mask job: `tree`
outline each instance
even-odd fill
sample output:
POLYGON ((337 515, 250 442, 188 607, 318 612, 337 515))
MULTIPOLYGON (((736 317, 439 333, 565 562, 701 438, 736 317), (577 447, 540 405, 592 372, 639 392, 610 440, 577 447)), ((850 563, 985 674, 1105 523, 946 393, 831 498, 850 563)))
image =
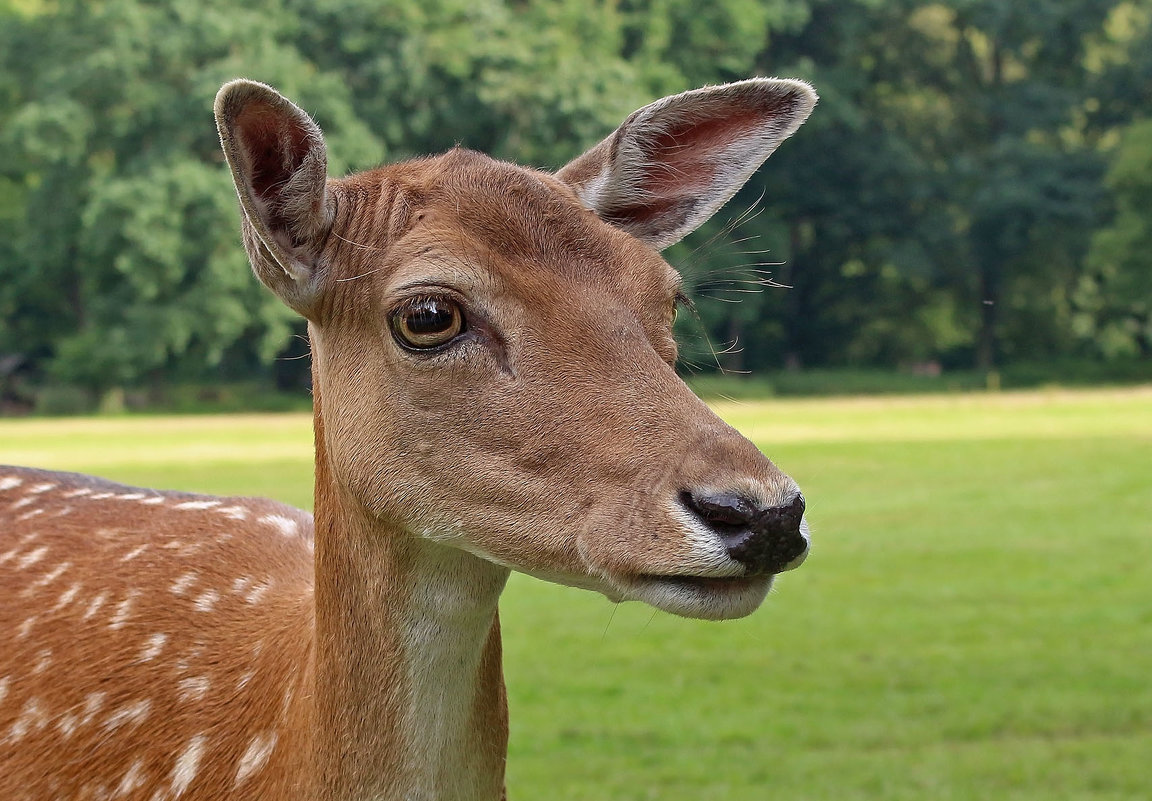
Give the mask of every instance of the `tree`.
POLYGON ((136 380, 178 359, 211 368, 238 342, 265 362, 283 346, 293 317, 251 281, 236 233, 235 199, 223 169, 209 111, 217 87, 238 73, 257 73, 298 96, 325 124, 338 157, 362 166, 379 158, 382 149, 355 114, 339 76, 319 74, 290 45, 293 21, 273 2, 243 10, 226 3, 137 2, 118 0, 97 4, 67 0, 41 13, 15 15, 0 37, 6 92, 2 176, 18 201, 4 211, 13 242, 0 256, 0 307, 14 323, 4 329, 0 350, 47 358, 53 375, 98 391, 136 380))
POLYGON ((1152 206, 1152 120, 1140 120, 1127 127, 1108 174, 1107 183, 1115 198, 1116 208, 1112 221, 1096 233, 1087 260, 1088 269, 1078 288, 1076 324, 1077 333, 1091 341, 1096 351, 1106 357, 1129 356, 1152 357, 1152 223, 1148 211, 1152 206))
POLYGON ((260 0, 243 8, 217 0, 187 5, 170 0, 0 1, 0 356, 95 390, 181 373, 192 378, 265 366, 302 325, 250 280, 240 252, 235 210, 208 113, 215 90, 227 79, 245 75, 275 84, 317 117, 331 142, 333 174, 461 145, 547 168, 558 167, 609 132, 629 111, 663 94, 755 74, 807 77, 823 97, 811 120, 718 217, 668 254, 698 293, 700 322, 717 350, 737 341, 742 348, 714 356, 706 343, 684 347, 687 361, 752 369, 791 365, 898 365, 937 360, 948 366, 996 364, 1070 354, 1146 354, 1144 184, 1145 127, 1152 88, 1152 0, 1032 0, 1011 4, 980 0, 803 0, 593 0, 260 0), (725 224, 754 207, 731 231, 725 224))
POLYGON ((955 358, 966 352, 977 365, 988 370, 1002 357, 1042 357, 1069 346, 1069 301, 1100 207, 1102 161, 1084 130, 1085 74, 1082 57, 1089 34, 1098 30, 1112 4, 1098 0, 1037 0, 1019 5, 965 0, 812 4, 810 20, 793 35, 778 36, 763 57, 764 71, 809 74, 822 91, 822 105, 785 160, 768 172, 767 192, 787 186, 789 200, 781 212, 791 220, 788 241, 778 244, 791 262, 783 282, 795 285, 774 310, 786 319, 785 350, 791 360, 805 363, 912 360, 934 355, 955 358))

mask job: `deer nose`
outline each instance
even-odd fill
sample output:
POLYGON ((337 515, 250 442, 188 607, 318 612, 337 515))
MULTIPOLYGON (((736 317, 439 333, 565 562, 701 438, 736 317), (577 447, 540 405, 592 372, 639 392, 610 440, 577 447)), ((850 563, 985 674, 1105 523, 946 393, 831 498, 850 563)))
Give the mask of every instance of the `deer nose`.
POLYGON ((749 574, 773 574, 798 567, 808 552, 808 539, 801 529, 805 505, 803 497, 799 492, 785 505, 770 507, 760 506, 746 497, 735 493, 685 491, 680 494, 682 504, 719 537, 730 557, 744 565, 749 574))

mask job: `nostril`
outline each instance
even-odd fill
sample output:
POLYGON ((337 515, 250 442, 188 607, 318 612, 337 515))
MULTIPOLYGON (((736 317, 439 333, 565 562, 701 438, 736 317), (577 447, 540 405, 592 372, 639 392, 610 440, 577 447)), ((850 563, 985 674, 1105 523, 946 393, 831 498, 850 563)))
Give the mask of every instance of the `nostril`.
POLYGON ((806 507, 803 496, 799 492, 790 504, 768 509, 761 513, 760 526, 780 534, 787 534, 798 533, 806 507))
POLYGON ((695 514, 710 527, 720 531, 732 528, 745 529, 754 523, 759 513, 755 504, 743 497, 729 493, 703 493, 695 494, 688 491, 682 491, 680 495, 682 504, 695 514))

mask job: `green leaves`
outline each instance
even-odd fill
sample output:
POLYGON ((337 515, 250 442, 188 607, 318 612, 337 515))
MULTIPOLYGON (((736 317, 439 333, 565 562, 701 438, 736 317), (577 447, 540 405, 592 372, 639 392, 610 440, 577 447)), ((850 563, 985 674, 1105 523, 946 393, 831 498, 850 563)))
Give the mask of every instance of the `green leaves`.
POLYGON ((277 2, 241 9, 224 2, 187 3, 116 0, 104 3, 63 2, 14 19, 0 35, 0 76, 20 76, 0 110, 4 124, 0 150, 0 177, 9 189, 0 211, 0 230, 9 246, 0 249, 0 307, 6 322, 0 336, 0 352, 27 354, 58 379, 100 392, 181 363, 190 375, 211 370, 225 358, 268 363, 287 341, 294 316, 254 282, 239 242, 235 194, 223 165, 211 118, 211 101, 223 80, 249 73, 295 92, 324 123, 336 155, 335 170, 369 167, 383 158, 383 148, 359 116, 340 74, 319 74, 292 44, 296 24, 277 2))
MULTIPOLYGON (((241 75, 277 85, 319 121, 328 139, 332 175, 463 145, 526 163, 556 168, 608 133, 627 113, 660 95, 755 74, 807 77, 823 97, 811 120, 724 213, 671 256, 698 288, 703 330, 719 350, 737 337, 745 352, 718 357, 727 366, 752 368, 794 364, 909 364, 937 360, 948 366, 1060 355, 1150 357, 1152 129, 1137 119, 1152 103, 1152 4, 1147 0, 965 0, 827 3, 778 0, 440 0, 257 0, 242 7, 222 1, 130 0, 33 2, 0 2, 0 354, 17 354, 35 371, 98 390, 182 371, 193 378, 268 363, 287 343, 294 317, 252 280, 240 247, 235 204, 211 121, 211 100, 222 82, 241 75), (762 196, 758 213, 727 233, 721 227, 762 196), (769 278, 791 289, 719 282, 769 278)), ((684 348, 690 362, 716 364, 699 332, 684 348)))
POLYGON ((265 358, 272 357, 288 333, 291 314, 252 282, 244 255, 235 246, 235 213, 227 176, 214 166, 183 158, 167 164, 155 164, 137 176, 109 178, 98 183, 81 215, 75 254, 75 289, 83 301, 83 313, 72 331, 58 333, 52 371, 60 379, 98 389, 134 380, 181 357, 192 357, 208 368, 219 363, 226 350, 245 334, 254 334, 253 349, 265 358))
POLYGON ((1135 121, 1126 128, 1107 177, 1107 183, 1116 200, 1115 213, 1110 223, 1095 234, 1087 260, 1088 270, 1077 286, 1076 332, 1093 343, 1105 357, 1152 355, 1152 218, 1148 215, 1152 206, 1152 120, 1135 121))

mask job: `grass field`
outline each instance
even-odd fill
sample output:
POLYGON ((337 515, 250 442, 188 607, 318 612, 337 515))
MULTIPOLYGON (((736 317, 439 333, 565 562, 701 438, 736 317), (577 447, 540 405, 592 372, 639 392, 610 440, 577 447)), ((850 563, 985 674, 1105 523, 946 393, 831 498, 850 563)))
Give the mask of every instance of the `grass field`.
MULTIPOLYGON (((763 609, 748 619, 720 624, 679 620, 630 603, 616 607, 599 597, 514 576, 502 607, 512 724, 509 782, 510 798, 597 801, 623 799, 704 800, 1000 799, 1152 799, 1152 388, 1130 390, 726 404, 719 410, 800 482, 807 496, 816 546, 804 568, 783 577, 763 609)), ((101 473, 123 481, 212 492, 268 494, 303 506, 310 504, 310 426, 303 416, 0 421, 0 461, 101 473)))

